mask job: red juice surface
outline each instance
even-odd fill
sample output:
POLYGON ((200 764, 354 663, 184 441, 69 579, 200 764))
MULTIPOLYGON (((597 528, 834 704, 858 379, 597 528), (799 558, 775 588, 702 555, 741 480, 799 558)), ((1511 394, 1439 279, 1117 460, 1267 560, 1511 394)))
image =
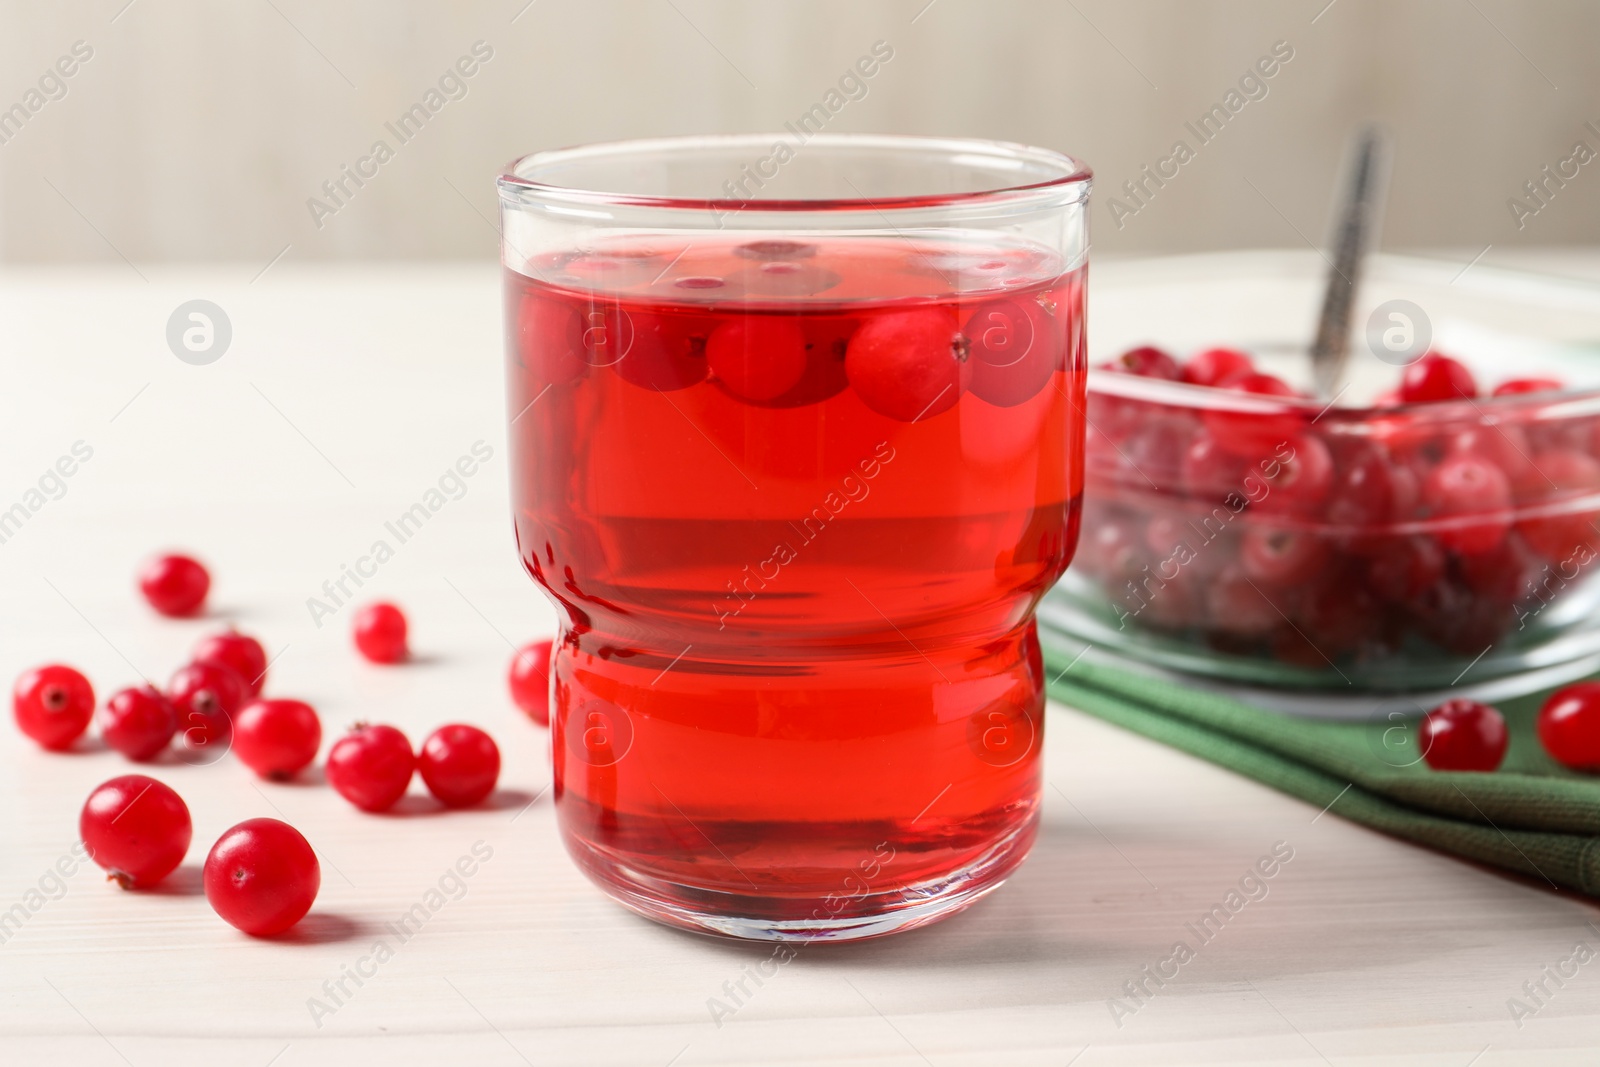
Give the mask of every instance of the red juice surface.
POLYGON ((591 876, 654 910, 727 913, 784 923, 828 922, 905 906, 963 877, 1000 877, 1024 856, 1036 823, 1044 683, 1032 611, 1069 562, 1076 539, 1082 478, 1082 277, 1038 245, 852 237, 816 240, 748 235, 634 237, 541 257, 506 275, 513 489, 519 555, 563 616, 552 667, 555 798, 568 849, 591 876))

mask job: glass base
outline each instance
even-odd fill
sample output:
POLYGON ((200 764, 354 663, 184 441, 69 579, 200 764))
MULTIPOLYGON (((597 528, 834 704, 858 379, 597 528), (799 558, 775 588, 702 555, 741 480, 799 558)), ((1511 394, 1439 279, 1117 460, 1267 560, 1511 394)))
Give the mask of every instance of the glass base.
POLYGON ((593 845, 564 834, 569 853, 582 871, 622 905, 651 920, 698 933, 741 940, 808 943, 866 940, 925 926, 959 912, 999 887, 1027 856, 1037 832, 1037 814, 1000 839, 974 862, 937 879, 862 895, 785 899, 783 911, 806 917, 789 919, 750 916, 773 912, 773 897, 731 893, 666 881, 624 865, 593 845))

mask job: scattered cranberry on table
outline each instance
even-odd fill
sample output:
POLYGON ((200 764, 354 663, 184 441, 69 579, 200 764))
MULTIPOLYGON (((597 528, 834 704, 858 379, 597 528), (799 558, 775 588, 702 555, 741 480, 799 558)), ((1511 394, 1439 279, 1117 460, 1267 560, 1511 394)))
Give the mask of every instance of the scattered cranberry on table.
POLYGON ((492 793, 498 778, 501 762, 499 750, 492 738, 483 730, 467 724, 449 724, 438 729, 425 740, 418 753, 417 769, 430 793, 449 808, 469 807, 481 802, 492 793))
POLYGON ((260 694, 265 678, 268 662, 264 648, 258 640, 233 629, 203 637, 193 651, 191 659, 196 662, 216 662, 232 668, 245 684, 247 696, 254 697, 260 694))
POLYGON ((363 811, 376 813, 388 810, 405 794, 416 766, 415 756, 408 740, 402 732, 392 726, 363 724, 357 726, 333 745, 328 755, 325 770, 328 781, 341 796, 363 811))
POLYGON ((217 662, 194 662, 180 668, 169 682, 166 694, 179 714, 179 726, 185 745, 192 749, 203 749, 226 745, 231 741, 234 715, 246 700, 246 685, 235 670, 217 662))
POLYGON ((353 638, 359 652, 371 662, 382 664, 394 664, 405 660, 408 654, 407 639, 408 628, 406 618, 399 608, 390 603, 380 602, 367 605, 358 611, 353 621, 353 638))
POLYGON ((280 820, 256 817, 232 827, 217 840, 204 862, 203 879, 206 898, 219 917, 250 936, 269 937, 285 932, 307 915, 321 886, 320 866, 312 847, 298 831, 280 820))
POLYGON ((158 780, 138 774, 116 777, 94 789, 80 813, 79 832, 90 858, 124 889, 144 888, 159 882, 179 866, 193 837, 189 811, 177 793, 158 780))
POLYGON ((1537 733, 1544 748, 1551 757, 1568 768, 1591 773, 1600 773, 1600 682, 1578 682, 1551 695, 1542 707, 1537 718, 1537 733))
POLYGON ((168 554, 155 557, 145 564, 139 573, 139 585, 146 599, 157 612, 172 617, 185 617, 197 614, 204 604, 211 582, 210 575, 203 565, 191 557, 179 554, 168 554))
POLYGON ((530 719, 543 726, 549 726, 549 675, 553 643, 549 640, 540 640, 525 645, 516 652, 510 664, 508 682, 513 701, 530 719))
MULTIPOLYGON (((145 684, 116 691, 99 713, 99 730, 108 747, 137 762, 157 758, 182 728, 189 748, 231 746, 245 765, 266 779, 288 779, 312 763, 321 745, 321 723, 313 707, 299 700, 259 698, 268 660, 258 640, 231 629, 201 639, 190 662, 175 672, 165 693, 145 684)), ((449 724, 429 735, 418 758, 403 733, 393 727, 360 725, 334 745, 327 759, 327 780, 339 794, 364 811, 386 811, 403 796, 418 768, 430 792, 449 808, 481 804, 495 789, 501 764, 499 749, 487 732, 468 724, 449 724)), ((206 858, 202 878, 208 902, 222 919, 251 936, 270 937, 290 929, 309 912, 320 888, 320 867, 314 851, 298 830, 278 820, 258 817, 236 825, 220 837, 206 858)), ((192 841, 193 825, 187 806, 175 791, 156 779, 138 774, 115 777, 93 790, 81 809, 78 828, 88 855, 124 889, 142 889, 159 883, 180 865, 192 841)), ((53 664, 26 671, 14 684, 13 709, 20 731, 48 749, 68 749, 95 717, 95 694, 86 677, 68 666, 53 664)), ((198 611, 210 582, 202 567, 185 557, 161 557, 148 566, 140 581, 151 603, 168 615, 198 611)), ((405 619, 393 605, 375 603, 357 616, 356 643, 368 658, 387 663, 406 658, 405 619)), ((549 640, 522 649, 510 671, 513 695, 528 714, 548 713, 549 640)))
POLYGON ((179 726, 179 712, 165 696, 149 685, 120 690, 111 696, 100 711, 98 723, 101 736, 107 745, 132 761, 141 762, 152 760, 168 747, 179 726))
POLYGON ((235 716, 233 726, 233 751, 245 765, 262 777, 273 780, 289 780, 313 761, 320 747, 322 733, 319 717, 311 706, 301 701, 288 699, 256 699, 245 705, 235 716))
POLYGON ((57 664, 30 669, 18 678, 13 689, 13 710, 16 722, 23 733, 47 750, 61 751, 70 747, 86 730, 93 715, 96 698, 89 682, 80 672, 70 667, 57 664))
POLYGON ((1492 771, 1498 768, 1504 757, 1508 743, 1508 734, 1502 714, 1491 706, 1467 699, 1452 699, 1440 705, 1425 716, 1419 729, 1418 746, 1430 768, 1443 771, 1492 771))

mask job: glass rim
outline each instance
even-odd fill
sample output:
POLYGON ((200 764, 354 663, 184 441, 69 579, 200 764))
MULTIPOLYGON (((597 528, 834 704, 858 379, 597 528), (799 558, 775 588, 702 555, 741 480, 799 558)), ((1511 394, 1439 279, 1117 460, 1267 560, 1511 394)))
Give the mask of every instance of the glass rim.
POLYGON ((778 199, 674 196, 617 192, 534 180, 527 172, 567 161, 611 157, 621 160, 647 151, 745 147, 764 154, 791 137, 783 132, 678 136, 604 141, 539 151, 514 159, 500 171, 495 182, 503 198, 525 194, 543 200, 657 209, 762 212, 870 211, 908 210, 987 203, 1038 200, 1041 204, 1085 201, 1094 177, 1091 168, 1080 160, 1055 150, 1000 140, 885 134, 813 134, 801 146, 848 147, 906 153, 919 150, 1035 163, 1059 172, 1052 178, 1015 184, 996 183, 995 187, 963 192, 870 197, 778 199))

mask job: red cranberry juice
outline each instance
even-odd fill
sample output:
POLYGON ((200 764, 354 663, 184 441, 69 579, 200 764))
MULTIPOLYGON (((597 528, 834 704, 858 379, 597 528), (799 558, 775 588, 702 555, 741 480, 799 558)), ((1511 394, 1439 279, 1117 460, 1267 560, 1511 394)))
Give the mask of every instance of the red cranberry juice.
POLYGON ((903 907, 972 870, 1000 877, 1025 854, 1036 824, 1044 681, 1032 611, 1067 566, 1076 541, 1082 480, 1082 272, 1064 272, 1056 255, 1033 245, 916 245, 902 239, 730 240, 639 239, 542 257, 506 275, 515 523, 522 562, 560 609, 552 715, 556 805, 570 851, 595 879, 669 905, 797 923, 903 907))

